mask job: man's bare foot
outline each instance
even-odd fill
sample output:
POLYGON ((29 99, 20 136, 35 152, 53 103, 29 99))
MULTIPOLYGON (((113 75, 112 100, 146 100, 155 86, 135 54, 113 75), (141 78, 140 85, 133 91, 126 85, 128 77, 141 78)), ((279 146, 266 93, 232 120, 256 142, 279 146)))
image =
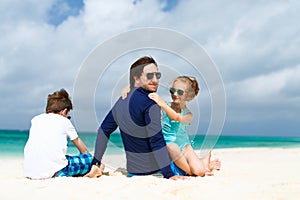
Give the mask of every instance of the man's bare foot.
POLYGON ((105 164, 103 163, 102 162, 99 168, 99 169, 101 172, 102 174, 105 168, 105 164))
POLYGON ((168 179, 173 180, 186 180, 189 178, 185 176, 173 176, 168 179))
POLYGON ((216 160, 212 160, 209 165, 209 169, 212 171, 213 170, 220 170, 221 166, 221 161, 220 163, 219 159, 214 159, 216 160))
POLYGON ((102 176, 103 170, 104 172, 105 165, 103 163, 99 166, 101 167, 95 166, 97 165, 93 165, 89 173, 88 173, 83 177, 96 178, 102 176))
POLYGON ((210 171, 205 172, 205 176, 214 176, 214 173, 213 172, 209 170, 210 171))

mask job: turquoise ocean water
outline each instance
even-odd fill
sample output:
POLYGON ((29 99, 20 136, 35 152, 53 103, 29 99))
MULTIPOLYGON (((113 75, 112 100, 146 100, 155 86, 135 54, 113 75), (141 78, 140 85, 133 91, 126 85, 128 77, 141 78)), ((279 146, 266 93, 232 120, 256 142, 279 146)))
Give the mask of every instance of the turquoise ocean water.
MULTIPOLYGON (((196 135, 191 138, 194 149, 198 150, 202 147, 203 141, 210 144, 214 149, 221 148, 234 148, 257 147, 287 148, 296 147, 300 147, 300 138, 276 137, 264 137, 242 136, 221 136, 216 139, 216 137, 208 137, 204 140, 205 136, 201 135, 196 135)), ((6 130, 0 130, 0 157, 22 157, 25 144, 28 138, 28 131, 6 130)), ((120 154, 124 153, 123 147, 120 135, 117 132, 111 135, 110 141, 111 141, 108 145, 107 154, 120 154)), ((90 151, 93 151, 94 149, 97 133, 91 133, 79 132, 79 136, 84 142, 90 151)), ((78 152, 71 142, 69 142, 68 154, 77 154, 78 152)))

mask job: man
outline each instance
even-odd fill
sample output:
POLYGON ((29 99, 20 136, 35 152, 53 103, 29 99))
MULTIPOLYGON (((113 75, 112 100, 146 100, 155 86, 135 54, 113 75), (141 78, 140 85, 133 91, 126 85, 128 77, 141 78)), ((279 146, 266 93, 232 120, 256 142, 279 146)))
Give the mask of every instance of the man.
POLYGON ((140 175, 146 175, 160 173, 166 178, 176 179, 184 177, 175 175, 185 174, 180 169, 176 167, 169 157, 168 153, 161 129, 161 116, 160 107, 152 100, 148 96, 149 93, 157 91, 159 81, 161 74, 158 70, 157 64, 153 58, 149 57, 142 57, 131 65, 130 74, 130 85, 131 91, 126 99, 122 100, 121 98, 116 102, 112 109, 107 115, 98 130, 98 134, 96 143, 94 156, 91 171, 85 176, 92 177, 102 176, 99 169, 101 165, 101 160, 104 153, 111 133, 119 127, 126 154, 127 162, 127 170, 129 176, 140 175))

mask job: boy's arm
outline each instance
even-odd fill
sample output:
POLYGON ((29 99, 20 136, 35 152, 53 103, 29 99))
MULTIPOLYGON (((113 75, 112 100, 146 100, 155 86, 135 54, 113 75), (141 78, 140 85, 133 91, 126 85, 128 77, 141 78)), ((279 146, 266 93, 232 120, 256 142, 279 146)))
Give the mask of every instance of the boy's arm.
POLYGON ((78 136, 76 139, 72 140, 73 143, 77 148, 81 154, 84 154, 88 153, 88 149, 87 148, 83 142, 78 136))

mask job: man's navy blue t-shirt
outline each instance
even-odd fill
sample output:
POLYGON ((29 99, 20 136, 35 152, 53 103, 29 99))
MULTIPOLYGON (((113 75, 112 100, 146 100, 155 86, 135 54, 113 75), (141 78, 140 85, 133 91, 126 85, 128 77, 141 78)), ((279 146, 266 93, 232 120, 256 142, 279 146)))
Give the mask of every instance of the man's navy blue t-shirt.
POLYGON ((139 175, 144 175, 156 173, 160 170, 166 179, 174 175, 170 166, 171 160, 168 154, 165 141, 163 137, 161 126, 161 111, 159 106, 152 100, 148 96, 149 92, 142 89, 143 88, 138 88, 131 91, 125 100, 119 99, 115 104, 112 109, 107 115, 98 130, 98 133, 95 150, 94 161, 101 161, 103 155, 106 148, 111 133, 112 133, 119 127, 126 154, 127 164, 127 169, 129 173, 139 175))

